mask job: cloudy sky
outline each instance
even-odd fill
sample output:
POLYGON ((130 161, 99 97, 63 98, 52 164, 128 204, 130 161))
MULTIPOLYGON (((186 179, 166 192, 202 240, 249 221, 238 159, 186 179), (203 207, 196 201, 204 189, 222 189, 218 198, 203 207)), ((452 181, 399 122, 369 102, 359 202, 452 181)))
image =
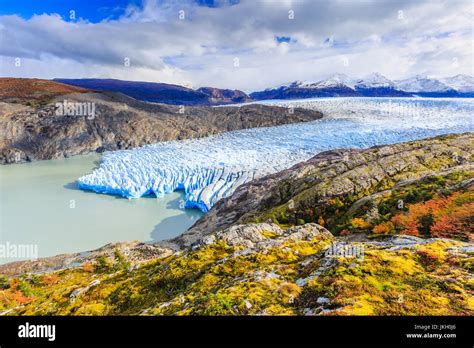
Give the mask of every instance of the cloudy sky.
POLYGON ((295 80, 314 80, 337 72, 355 76, 362 76, 377 71, 392 79, 401 79, 417 74, 442 77, 460 74, 474 75, 474 48, 473 43, 474 3, 470 0, 423 1, 367 0, 179 0, 97 0, 93 1, 29 0, 2 0, 0 8, 0 76, 51 78, 62 77, 73 78, 94 77, 174 83, 192 87, 209 86, 241 89, 247 92, 275 86, 295 80))

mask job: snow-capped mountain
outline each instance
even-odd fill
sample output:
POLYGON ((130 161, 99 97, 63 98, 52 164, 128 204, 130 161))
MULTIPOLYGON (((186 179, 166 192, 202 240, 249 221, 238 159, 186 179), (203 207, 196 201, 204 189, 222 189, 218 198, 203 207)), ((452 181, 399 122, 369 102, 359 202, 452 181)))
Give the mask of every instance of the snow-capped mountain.
POLYGON ((384 76, 379 73, 372 73, 364 78, 356 81, 355 86, 357 88, 395 88, 395 84, 384 76))
POLYGON ((459 92, 465 93, 474 92, 474 77, 466 75, 460 74, 458 74, 458 75, 441 79, 439 80, 443 83, 453 89, 459 92))
POLYGON ((319 97, 356 96, 411 96, 407 93, 402 91, 396 90, 394 83, 379 73, 374 73, 362 78, 354 79, 344 74, 334 74, 324 79, 313 82, 305 81, 297 81, 271 89, 267 89, 263 91, 251 93, 251 97, 258 100, 265 99, 289 99, 319 97))
POLYGON ((250 97, 257 100, 272 99, 294 99, 318 97, 349 96, 358 96, 357 92, 353 89, 353 80, 343 74, 334 74, 325 79, 314 81, 297 81, 274 88, 268 89, 262 91, 251 93, 250 97))
POLYGON ((353 87, 353 80, 344 74, 334 74, 327 77, 327 78, 315 81, 298 81, 300 80, 295 81, 272 88, 268 88, 264 91, 270 91, 275 89, 286 88, 307 88, 318 89, 331 88, 343 86, 353 87))
POLYGON ((449 91, 453 89, 440 81, 436 79, 425 76, 419 75, 407 79, 401 80, 396 81, 397 87, 401 90, 409 92, 445 92, 449 91))
POLYGON ((263 91, 251 93, 250 97, 257 100, 268 99, 292 99, 318 97, 366 96, 369 97, 408 97, 416 95, 430 97, 474 97, 474 77, 463 75, 458 75, 442 79, 437 79, 419 75, 403 80, 392 81, 379 73, 373 73, 362 78, 352 78, 344 74, 334 74, 324 79, 313 81, 296 81, 274 88, 270 88, 263 91))
POLYGON ((370 97, 401 97, 410 96, 410 94, 400 90, 396 88, 395 83, 379 73, 373 73, 363 78, 355 81, 354 88, 360 95, 370 97))
POLYGON ((333 74, 327 78, 319 81, 318 82, 313 84, 312 86, 319 89, 330 88, 345 87, 352 88, 354 87, 354 80, 344 74, 333 74))

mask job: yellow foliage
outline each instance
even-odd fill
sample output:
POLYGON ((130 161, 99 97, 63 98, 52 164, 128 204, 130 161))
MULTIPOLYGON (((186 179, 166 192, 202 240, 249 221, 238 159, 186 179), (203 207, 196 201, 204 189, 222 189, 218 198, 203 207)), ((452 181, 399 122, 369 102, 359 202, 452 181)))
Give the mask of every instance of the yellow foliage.
POLYGON ((360 229, 367 229, 371 225, 362 218, 354 218, 350 220, 350 224, 353 228, 360 229))

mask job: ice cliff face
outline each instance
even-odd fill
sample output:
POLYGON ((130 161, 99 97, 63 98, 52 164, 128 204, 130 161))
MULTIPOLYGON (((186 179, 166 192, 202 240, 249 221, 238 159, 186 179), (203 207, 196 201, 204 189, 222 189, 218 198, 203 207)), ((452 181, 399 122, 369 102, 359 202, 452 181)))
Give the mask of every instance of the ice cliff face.
POLYGON ((205 213, 220 199, 231 195, 237 187, 255 178, 282 170, 307 159, 324 150, 353 147, 362 148, 380 144, 388 144, 448 133, 474 131, 474 99, 403 99, 339 98, 281 102, 277 105, 302 107, 321 110, 328 117, 312 122, 231 132, 212 137, 160 143, 130 150, 106 153, 100 166, 91 174, 79 178, 78 183, 80 188, 101 193, 114 194, 129 198, 136 198, 153 193, 158 197, 178 189, 185 190, 185 208, 198 208, 205 213))

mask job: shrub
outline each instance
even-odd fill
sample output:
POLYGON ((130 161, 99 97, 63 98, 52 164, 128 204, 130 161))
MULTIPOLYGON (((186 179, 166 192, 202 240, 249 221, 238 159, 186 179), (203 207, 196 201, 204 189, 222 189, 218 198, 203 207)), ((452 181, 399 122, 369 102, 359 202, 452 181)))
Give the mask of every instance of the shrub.
POLYGON ((114 250, 114 257, 115 259, 114 270, 117 271, 129 268, 131 265, 131 263, 130 263, 119 249, 115 249, 117 250, 114 250))
POLYGON ((278 220, 281 224, 286 224, 288 223, 288 219, 285 213, 283 212, 281 212, 279 217, 278 220))
POLYGON ((457 192, 447 197, 437 197, 423 203, 409 204, 407 213, 400 213, 392 217, 391 221, 400 233, 418 236, 429 237, 434 237, 453 238, 467 241, 471 240, 474 227, 474 220, 471 213, 474 209, 474 196, 472 189, 466 192, 457 192))
POLYGON ((338 233, 342 236, 345 236, 350 234, 350 231, 348 229, 344 229, 338 233))
POLYGON ((94 266, 94 271, 98 273, 107 273, 111 271, 112 267, 111 263, 108 258, 104 255, 100 255, 96 260, 96 262, 94 266))
POLYGON ((85 262, 82 266, 84 271, 87 272, 92 273, 94 271, 94 267, 92 263, 90 262, 85 262))
POLYGON ((325 221, 322 216, 319 216, 318 220, 318 224, 322 226, 325 226, 325 221))
POLYGON ((22 280, 17 283, 17 288, 24 296, 29 297, 33 296, 33 293, 30 287, 29 286, 25 281, 22 280))
POLYGON ((395 230, 394 226, 392 222, 384 222, 375 226, 372 231, 373 231, 374 234, 389 234, 394 232, 395 230))
POLYGON ((354 218, 350 220, 350 225, 355 229, 366 229, 369 227, 369 223, 367 222, 362 218, 354 218))
POLYGON ((57 274, 52 274, 50 275, 44 275, 41 280, 41 282, 45 285, 53 285, 57 283, 59 278, 57 274))
POLYGON ((0 276, 0 289, 6 289, 10 288, 10 281, 8 277, 6 276, 0 276))

